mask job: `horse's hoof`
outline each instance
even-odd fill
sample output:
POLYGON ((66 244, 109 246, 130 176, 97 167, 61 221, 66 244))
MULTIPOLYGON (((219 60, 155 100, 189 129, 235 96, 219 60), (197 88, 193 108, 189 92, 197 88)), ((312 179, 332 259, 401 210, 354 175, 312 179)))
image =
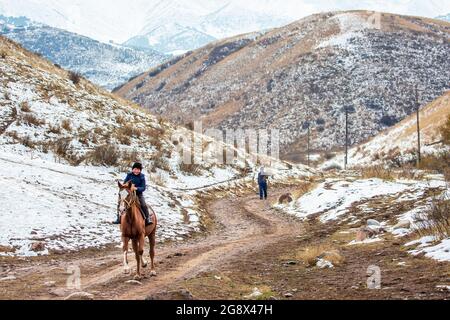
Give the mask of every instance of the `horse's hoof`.
POLYGON ((148 267, 148 263, 146 262, 142 264, 143 269, 144 268, 147 268, 148 267))
POLYGON ((124 274, 128 275, 129 273, 130 275, 130 268, 125 268, 124 270, 124 274))
POLYGON ((152 270, 150 273, 151 278, 152 277, 156 277, 157 275, 156 271, 152 270))

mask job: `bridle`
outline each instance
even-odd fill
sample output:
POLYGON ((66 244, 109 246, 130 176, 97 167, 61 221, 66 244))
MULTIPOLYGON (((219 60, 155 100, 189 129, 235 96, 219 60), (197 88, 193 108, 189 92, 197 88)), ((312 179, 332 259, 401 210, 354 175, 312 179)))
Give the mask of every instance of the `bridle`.
POLYGON ((119 189, 118 198, 117 212, 119 216, 125 215, 128 211, 136 201, 137 198, 136 191, 134 191, 131 193, 129 193, 129 196, 131 196, 131 200, 127 200, 128 196, 124 199, 122 199, 121 192, 119 189), (126 204, 126 205, 122 211, 121 212, 120 208, 122 201, 126 204))

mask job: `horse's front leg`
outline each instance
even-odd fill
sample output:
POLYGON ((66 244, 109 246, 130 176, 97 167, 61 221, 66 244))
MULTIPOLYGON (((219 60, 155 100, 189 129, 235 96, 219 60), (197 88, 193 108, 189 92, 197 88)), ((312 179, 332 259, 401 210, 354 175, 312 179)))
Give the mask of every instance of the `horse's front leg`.
POLYGON ((125 238, 124 236, 123 241, 123 262, 124 272, 125 274, 129 274, 130 272, 130 268, 128 264, 128 259, 127 255, 128 255, 129 238, 125 238))
POLYGON ((157 274, 155 268, 155 256, 156 238, 156 231, 153 231, 151 235, 149 237, 150 249, 151 267, 151 271, 150 275, 152 276, 156 276, 157 274))
POLYGON ((140 248, 140 240, 132 240, 133 249, 135 254, 136 262, 137 266, 136 271, 136 275, 135 279, 141 279, 142 276, 141 271, 141 264, 143 252, 140 248))

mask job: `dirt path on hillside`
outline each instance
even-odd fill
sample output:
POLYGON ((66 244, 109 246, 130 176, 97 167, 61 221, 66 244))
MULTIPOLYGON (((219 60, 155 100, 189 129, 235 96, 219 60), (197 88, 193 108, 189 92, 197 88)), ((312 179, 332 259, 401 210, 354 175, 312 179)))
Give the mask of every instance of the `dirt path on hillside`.
MULTIPOLYGON (((258 196, 254 193, 240 197, 229 197, 209 202, 207 208, 212 222, 210 230, 205 235, 196 237, 183 243, 168 243, 157 248, 157 277, 145 277, 139 283, 129 283, 133 276, 125 275, 121 266, 120 248, 111 248, 101 251, 94 250, 76 254, 74 258, 69 255, 37 258, 28 263, 29 259, 19 260, 9 259, 13 263, 8 264, 7 259, 2 265, 2 276, 12 275, 17 279, 0 284, 0 298, 45 299, 61 299, 76 291, 93 293, 96 299, 143 299, 173 287, 183 281, 194 278, 203 273, 222 268, 238 261, 245 256, 263 249, 267 245, 276 243, 285 237, 302 234, 302 224, 294 219, 278 215, 270 206, 271 202, 290 189, 280 189, 267 201, 260 201, 258 196), (72 279, 67 269, 80 268, 81 289, 67 290, 67 280, 72 279)), ((134 269, 134 254, 129 254, 131 265, 134 269)))

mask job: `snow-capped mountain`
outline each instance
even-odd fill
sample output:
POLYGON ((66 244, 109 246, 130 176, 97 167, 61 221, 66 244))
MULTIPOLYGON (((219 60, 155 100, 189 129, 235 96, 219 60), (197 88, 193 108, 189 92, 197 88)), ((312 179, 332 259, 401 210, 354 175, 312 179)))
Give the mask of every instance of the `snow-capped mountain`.
POLYGON ((390 1, 368 0, 363 1, 293 0, 136 0, 129 1, 119 0, 0 0, 0 14, 17 17, 24 16, 47 25, 83 35, 102 42, 128 43, 134 46, 165 50, 164 53, 176 53, 195 49, 213 40, 276 27, 280 27, 312 14, 327 11, 363 9, 421 16, 434 17, 444 12, 450 12, 450 3, 420 0, 396 0, 390 1))
POLYGON ((156 28, 145 34, 134 37, 124 43, 124 45, 135 48, 147 50, 149 49, 174 55, 181 54, 194 48, 200 47, 217 39, 194 28, 183 26, 177 23, 169 23, 164 25, 156 27, 156 28))
POLYGON ((86 37, 39 23, 35 23, 24 17, 15 18, 0 16, 0 34, 18 42, 26 48, 40 54, 56 64, 73 71, 78 72, 93 82, 105 88, 111 90, 136 75, 166 60, 167 56, 151 50, 142 51, 122 46, 102 43, 86 37))
POLYGON ((450 22, 450 12, 449 14, 436 17, 436 19, 440 19, 441 20, 450 22))

